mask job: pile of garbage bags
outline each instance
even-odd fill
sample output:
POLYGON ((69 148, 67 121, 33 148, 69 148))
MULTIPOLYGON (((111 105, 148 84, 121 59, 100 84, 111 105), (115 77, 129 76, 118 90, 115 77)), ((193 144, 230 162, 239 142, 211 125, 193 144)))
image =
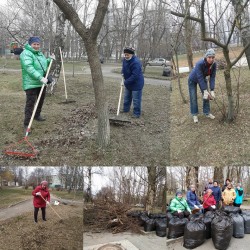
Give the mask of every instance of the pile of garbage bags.
POLYGON ((237 207, 227 206, 223 210, 209 211, 204 214, 194 214, 189 216, 189 218, 179 218, 173 215, 169 212, 167 212, 166 220, 167 224, 167 238, 170 239, 177 238, 183 236, 183 246, 188 249, 193 249, 201 245, 208 239, 212 238, 215 249, 226 250, 229 246, 232 236, 236 238, 243 238, 245 234, 250 234, 250 210, 242 210, 237 207))
POLYGON ((138 219, 139 225, 143 227, 144 231, 147 232, 155 231, 157 236, 162 237, 166 237, 167 222, 167 218, 166 214, 161 213, 155 214, 148 214, 147 212, 141 211, 134 211, 127 214, 127 215, 138 219))

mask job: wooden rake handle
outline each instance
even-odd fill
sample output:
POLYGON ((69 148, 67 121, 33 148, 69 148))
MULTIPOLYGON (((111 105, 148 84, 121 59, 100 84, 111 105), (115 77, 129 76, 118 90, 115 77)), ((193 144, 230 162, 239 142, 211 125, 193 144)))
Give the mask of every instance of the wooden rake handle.
MULTIPOLYGON (((62 220, 61 216, 58 214, 50 204, 49 202, 48 204, 49 206, 60 219, 62 220)), ((41 197, 46 203, 47 205, 47 202, 42 195, 40 195, 41 197)))

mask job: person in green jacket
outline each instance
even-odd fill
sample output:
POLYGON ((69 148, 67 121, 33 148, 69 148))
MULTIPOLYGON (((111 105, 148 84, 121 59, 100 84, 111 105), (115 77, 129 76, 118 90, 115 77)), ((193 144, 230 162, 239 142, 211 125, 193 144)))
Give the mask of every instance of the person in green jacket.
MULTIPOLYGON (((22 71, 22 85, 23 89, 26 93, 26 100, 25 111, 24 126, 25 132, 27 128, 32 115, 36 100, 39 95, 42 85, 48 83, 48 79, 44 77, 46 74, 46 72, 52 57, 54 59, 54 55, 47 59, 40 50, 40 45, 41 41, 39 37, 35 36, 29 38, 28 43, 24 47, 24 51, 20 54, 20 59, 22 71)), ((46 86, 45 86, 39 103, 35 114, 34 119, 38 121, 46 121, 41 115, 42 107, 44 102, 46 91, 46 86)))
POLYGON ((178 217, 181 218, 188 217, 190 215, 191 211, 191 209, 189 207, 185 198, 183 198, 183 193, 181 191, 177 191, 176 193, 176 197, 172 199, 171 203, 170 204, 170 211, 173 215, 178 217))

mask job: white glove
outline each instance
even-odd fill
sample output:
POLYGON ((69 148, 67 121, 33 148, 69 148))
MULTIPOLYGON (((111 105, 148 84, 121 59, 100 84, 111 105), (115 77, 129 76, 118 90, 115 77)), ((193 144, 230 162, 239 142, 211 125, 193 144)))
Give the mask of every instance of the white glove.
POLYGON ((42 193, 38 192, 37 191, 36 196, 40 196, 41 194, 42 193))
POLYGON ((178 214, 179 213, 183 212, 181 210, 177 210, 178 214))
POLYGON ((214 91, 211 91, 211 96, 214 100, 215 99, 215 95, 214 91))
POLYGON ((49 56, 49 57, 54 60, 56 60, 55 55, 54 53, 49 56))
POLYGON ((51 203, 48 201, 46 201, 46 204, 49 205, 51 203))
POLYGON ((207 100, 209 97, 209 92, 206 90, 204 90, 203 97, 203 99, 207 100))
POLYGON ((200 207, 202 210, 203 206, 204 205, 199 205, 199 209, 200 207))
POLYGON ((44 84, 47 84, 48 80, 48 79, 43 77, 40 81, 44 84))
POLYGON ((214 210, 216 207, 215 205, 211 205, 211 206, 214 210))
POLYGON ((198 206, 196 205, 194 205, 194 208, 198 209, 198 206))

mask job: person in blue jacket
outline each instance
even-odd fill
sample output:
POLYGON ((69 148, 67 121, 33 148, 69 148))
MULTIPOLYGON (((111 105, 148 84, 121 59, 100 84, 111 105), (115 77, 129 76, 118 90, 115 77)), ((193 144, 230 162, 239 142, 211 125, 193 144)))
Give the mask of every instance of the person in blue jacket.
POLYGON ((201 209, 200 210, 200 212, 202 212, 202 208, 203 208, 201 204, 202 203, 200 203, 195 191, 195 185, 191 185, 189 190, 186 195, 187 202, 191 210, 201 209))
POLYGON ((122 74, 124 78, 125 91, 124 95, 124 99, 123 112, 129 112, 133 100, 133 118, 139 118, 141 115, 141 110, 142 92, 144 84, 144 78, 142 70, 141 62, 140 61, 135 55, 135 51, 133 48, 127 47, 124 50, 124 57, 122 65, 122 74))
POLYGON ((213 182, 213 187, 211 187, 212 192, 213 190, 213 195, 216 201, 216 208, 218 209, 220 204, 221 198, 221 190, 219 186, 218 187, 218 182, 216 181, 213 182))
POLYGON ((234 206, 239 207, 241 206, 243 202, 244 194, 243 188, 242 188, 240 183, 238 183, 236 189, 235 188, 236 196, 236 197, 234 201, 234 206))
POLYGON ((215 119, 215 116, 210 113, 210 105, 209 100, 215 98, 215 94, 214 92, 215 86, 216 68, 217 68, 215 60, 215 51, 212 49, 208 49, 205 54, 205 57, 198 61, 195 66, 192 70, 190 74, 188 79, 188 83, 190 99, 190 108, 191 114, 193 118, 194 123, 198 123, 198 112, 197 91, 197 87, 198 83, 203 96, 203 112, 205 116, 211 119, 215 119), (208 80, 210 85, 208 87, 208 80), (210 86, 210 91, 208 90, 210 86))

